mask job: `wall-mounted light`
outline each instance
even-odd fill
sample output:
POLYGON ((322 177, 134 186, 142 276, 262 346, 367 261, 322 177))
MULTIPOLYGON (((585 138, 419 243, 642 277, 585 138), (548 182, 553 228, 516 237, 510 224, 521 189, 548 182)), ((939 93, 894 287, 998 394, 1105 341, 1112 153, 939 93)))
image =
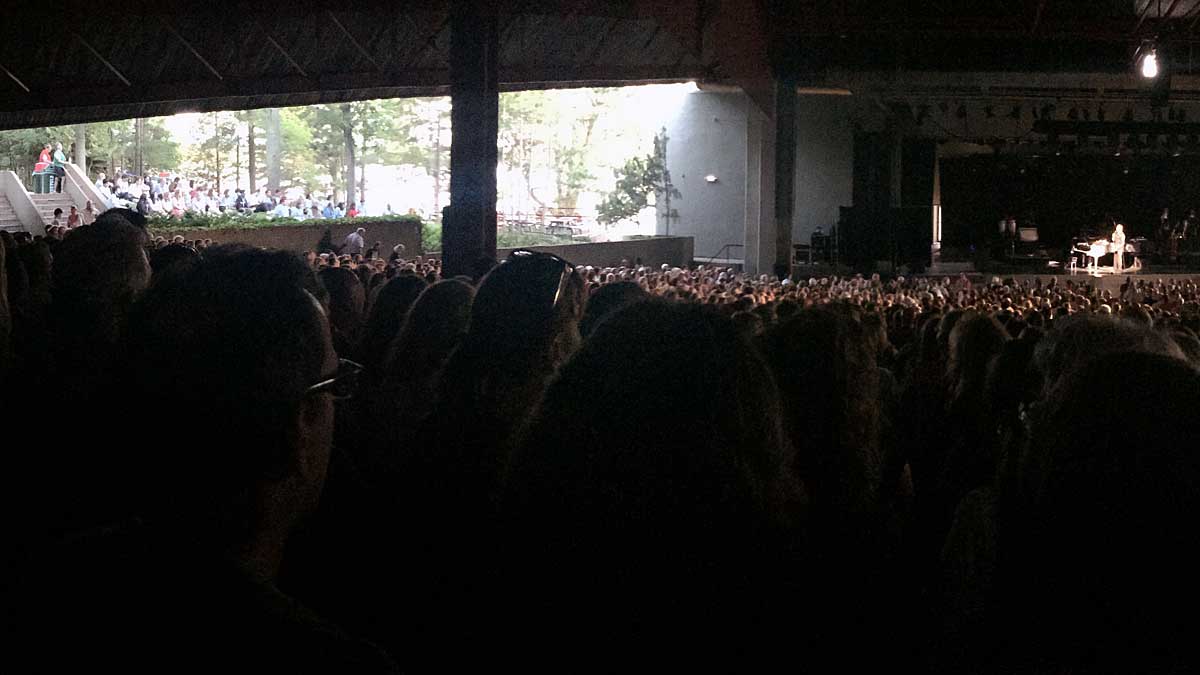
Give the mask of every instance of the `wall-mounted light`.
POLYGON ((1143 77, 1150 79, 1157 77, 1159 73, 1159 65, 1158 61, 1157 50, 1152 47, 1142 55, 1140 66, 1140 71, 1143 77))
POLYGON ((705 181, 709 183, 714 183, 718 182, 718 176, 711 174, 705 175, 705 181))

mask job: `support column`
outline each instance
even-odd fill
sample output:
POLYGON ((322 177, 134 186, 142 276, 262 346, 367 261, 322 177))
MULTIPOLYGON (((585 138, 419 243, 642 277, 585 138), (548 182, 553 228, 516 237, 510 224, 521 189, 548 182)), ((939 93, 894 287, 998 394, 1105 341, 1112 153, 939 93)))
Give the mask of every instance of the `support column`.
POLYGON ((797 95, 795 82, 786 78, 775 82, 774 157, 774 221, 775 225, 774 240, 774 274, 782 279, 791 273, 793 219, 795 186, 796 129, 797 123, 796 117, 797 95))
POLYGON ((498 104, 498 67, 499 51, 498 20, 494 6, 469 0, 456 0, 451 6, 451 39, 450 56, 452 109, 451 114, 450 203, 443 211, 442 248, 443 275, 473 274, 480 257, 496 257, 496 232, 498 104))
POLYGON ((743 255, 745 273, 753 275, 769 272, 776 259, 775 175, 776 160, 775 155, 776 134, 773 121, 761 112, 756 105, 747 100, 747 143, 745 237, 743 255))

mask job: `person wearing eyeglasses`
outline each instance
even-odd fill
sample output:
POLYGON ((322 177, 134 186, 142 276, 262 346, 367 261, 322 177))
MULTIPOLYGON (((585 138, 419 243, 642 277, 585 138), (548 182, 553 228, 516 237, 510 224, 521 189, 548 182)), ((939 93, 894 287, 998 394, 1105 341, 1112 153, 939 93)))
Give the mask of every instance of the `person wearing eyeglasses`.
POLYGON ((276 583, 291 536, 317 509, 330 463, 335 399, 351 391, 358 368, 339 359, 333 348, 322 289, 303 261, 292 253, 217 248, 191 270, 162 279, 134 307, 111 395, 126 404, 137 401, 140 424, 110 452, 109 461, 122 468, 124 479, 109 486, 132 496, 134 517, 60 546, 39 568, 26 608, 20 643, 39 666, 50 673, 117 669, 123 672, 159 672, 177 670, 291 672, 396 672, 395 663, 373 645, 352 637, 279 589, 276 583), (180 426, 179 410, 207 423, 180 426))

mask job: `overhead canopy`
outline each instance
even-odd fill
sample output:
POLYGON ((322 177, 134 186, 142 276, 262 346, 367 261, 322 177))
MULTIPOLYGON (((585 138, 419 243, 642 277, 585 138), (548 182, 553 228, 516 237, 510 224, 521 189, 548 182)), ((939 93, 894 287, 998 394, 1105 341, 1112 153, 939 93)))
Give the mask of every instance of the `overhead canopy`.
MULTIPOLYGON (((171 114, 180 112, 260 108, 402 96, 444 94, 449 90, 449 0, 255 3, 168 1, 151 3, 44 3, 14 12, 0 9, 0 129, 171 114)), ((739 81, 751 69, 756 79, 769 79, 764 51, 757 62, 720 37, 722 6, 746 4, 713 0, 579 0, 572 2, 492 0, 500 19, 501 46, 499 72, 503 89, 699 80, 739 81)), ((737 44, 766 44, 758 25, 743 25, 737 44)))
MULTIPOLYGON (((739 85, 770 115, 776 78, 822 86, 836 85, 831 72, 1125 73, 1138 44, 1154 38, 1175 74, 1193 73, 1194 48, 1200 45, 1200 0, 663 0, 480 0, 499 14, 501 43, 499 73, 502 89, 624 84, 689 80, 739 85)), ((448 90, 451 0, 357 1, 304 0, 282 3, 165 0, 98 3, 72 0, 56 3, 11 0, 0 11, 0 129, 202 111, 284 106, 399 96, 442 94, 448 90)))

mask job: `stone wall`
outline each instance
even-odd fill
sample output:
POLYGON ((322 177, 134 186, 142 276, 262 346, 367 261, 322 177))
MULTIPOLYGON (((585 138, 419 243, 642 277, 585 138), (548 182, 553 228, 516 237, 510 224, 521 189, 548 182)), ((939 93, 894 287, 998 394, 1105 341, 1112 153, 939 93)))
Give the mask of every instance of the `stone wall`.
POLYGON ((240 243, 252 246, 303 252, 314 250, 327 227, 331 228, 334 245, 341 245, 348 234, 361 225, 366 231, 364 238, 368 247, 378 241, 382 243, 381 254, 386 257, 395 244, 402 243, 406 248, 406 256, 421 254, 421 228, 419 224, 409 221, 371 221, 358 224, 334 224, 329 226, 322 224, 270 225, 247 229, 208 229, 152 230, 151 233, 166 236, 182 235, 186 239, 210 238, 216 243, 240 243))

